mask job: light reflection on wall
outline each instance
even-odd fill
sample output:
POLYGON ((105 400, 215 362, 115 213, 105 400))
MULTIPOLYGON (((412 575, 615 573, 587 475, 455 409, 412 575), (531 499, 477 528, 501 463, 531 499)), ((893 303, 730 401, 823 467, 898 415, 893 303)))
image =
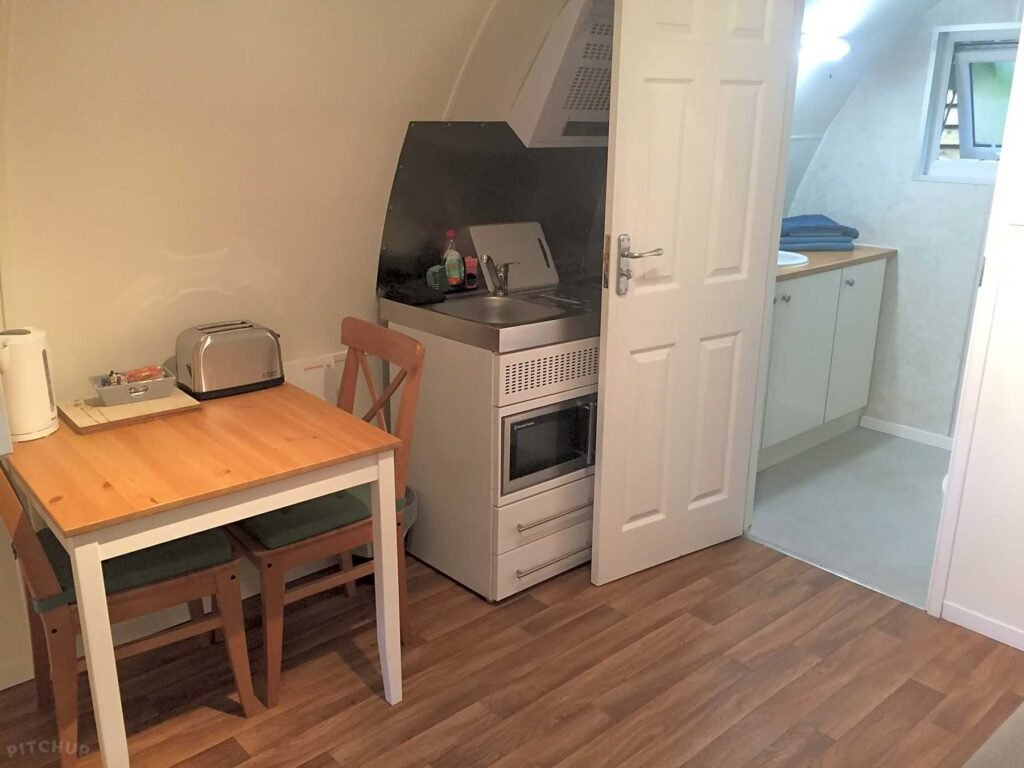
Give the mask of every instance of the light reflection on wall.
POLYGON ((824 64, 842 60, 850 51, 850 44, 845 38, 855 31, 862 22, 882 0, 808 0, 803 23, 803 36, 800 59, 799 81, 802 81, 824 64))

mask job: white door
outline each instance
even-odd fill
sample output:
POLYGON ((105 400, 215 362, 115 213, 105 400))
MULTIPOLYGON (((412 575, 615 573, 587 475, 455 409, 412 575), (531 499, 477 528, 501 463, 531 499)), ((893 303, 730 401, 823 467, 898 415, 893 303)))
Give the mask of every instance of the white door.
MULTIPOLYGON (((1018 75, 1014 80, 986 248, 984 280, 978 294, 957 417, 952 454, 928 602, 929 612, 1024 650, 1024 492, 1020 469, 1024 460, 1024 359, 1021 330, 1024 326, 1024 98, 1024 79, 1018 75)), ((1024 72, 1024 48, 1019 51, 1016 73, 1024 72)))
POLYGON ((610 273, 603 303, 599 407, 599 441, 592 580, 600 584, 742 534, 762 324, 771 263, 778 245, 780 178, 795 75, 801 0, 619 0, 616 4, 607 229, 611 236, 610 273), (630 234, 635 251, 664 248, 664 255, 633 260, 627 296, 616 294, 616 242, 621 234, 630 234))

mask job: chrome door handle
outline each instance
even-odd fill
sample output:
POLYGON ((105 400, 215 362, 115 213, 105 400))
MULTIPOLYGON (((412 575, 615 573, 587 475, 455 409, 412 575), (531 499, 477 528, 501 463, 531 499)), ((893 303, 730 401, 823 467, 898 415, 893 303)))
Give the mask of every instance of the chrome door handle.
POLYGON ((589 502, 582 506, 555 514, 542 519, 525 524, 517 524, 516 529, 518 533, 523 533, 546 524, 591 507, 593 502, 589 502))
POLYGON ((516 569, 515 574, 517 579, 522 579, 539 571, 557 564, 565 560, 590 550, 592 542, 588 540, 585 546, 579 549, 546 562, 525 570, 516 569))
POLYGON ((625 296, 628 292, 628 282, 634 276, 628 262, 632 260, 660 256, 664 255, 664 249, 658 248, 643 252, 632 252, 630 234, 621 234, 618 239, 618 260, 616 293, 621 296, 625 296))
POLYGON ((664 250, 661 248, 657 248, 649 251, 637 253, 635 252, 630 252, 623 254, 623 258, 630 259, 639 259, 664 255, 664 250))

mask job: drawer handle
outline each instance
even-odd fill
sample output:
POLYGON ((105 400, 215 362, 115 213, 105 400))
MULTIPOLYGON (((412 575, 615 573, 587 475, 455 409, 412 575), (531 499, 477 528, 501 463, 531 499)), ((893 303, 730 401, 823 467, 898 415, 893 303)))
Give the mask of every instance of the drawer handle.
POLYGON ((582 506, 552 515, 530 523, 524 524, 517 524, 516 529, 519 533, 523 533, 559 519, 583 510, 591 506, 592 502, 582 506))
POLYGON ((592 541, 588 540, 585 546, 579 549, 546 562, 525 570, 516 570, 515 574, 517 579, 522 579, 539 571, 559 563, 570 558, 590 550, 592 541))

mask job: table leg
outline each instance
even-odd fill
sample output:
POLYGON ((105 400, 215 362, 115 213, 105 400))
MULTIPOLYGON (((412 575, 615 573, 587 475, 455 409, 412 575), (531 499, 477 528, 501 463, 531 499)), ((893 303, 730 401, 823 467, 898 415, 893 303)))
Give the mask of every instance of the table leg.
POLYGON ((98 544, 74 545, 71 552, 79 614, 89 675, 89 680, 102 760, 104 768, 127 768, 129 761, 127 742, 101 560, 98 544))
POLYGON ((397 550, 397 520, 396 516, 393 451, 378 458, 378 479, 371 484, 372 523, 373 528, 374 574, 378 644, 380 657, 385 698, 390 704, 398 704, 402 699, 401 650, 397 550))

